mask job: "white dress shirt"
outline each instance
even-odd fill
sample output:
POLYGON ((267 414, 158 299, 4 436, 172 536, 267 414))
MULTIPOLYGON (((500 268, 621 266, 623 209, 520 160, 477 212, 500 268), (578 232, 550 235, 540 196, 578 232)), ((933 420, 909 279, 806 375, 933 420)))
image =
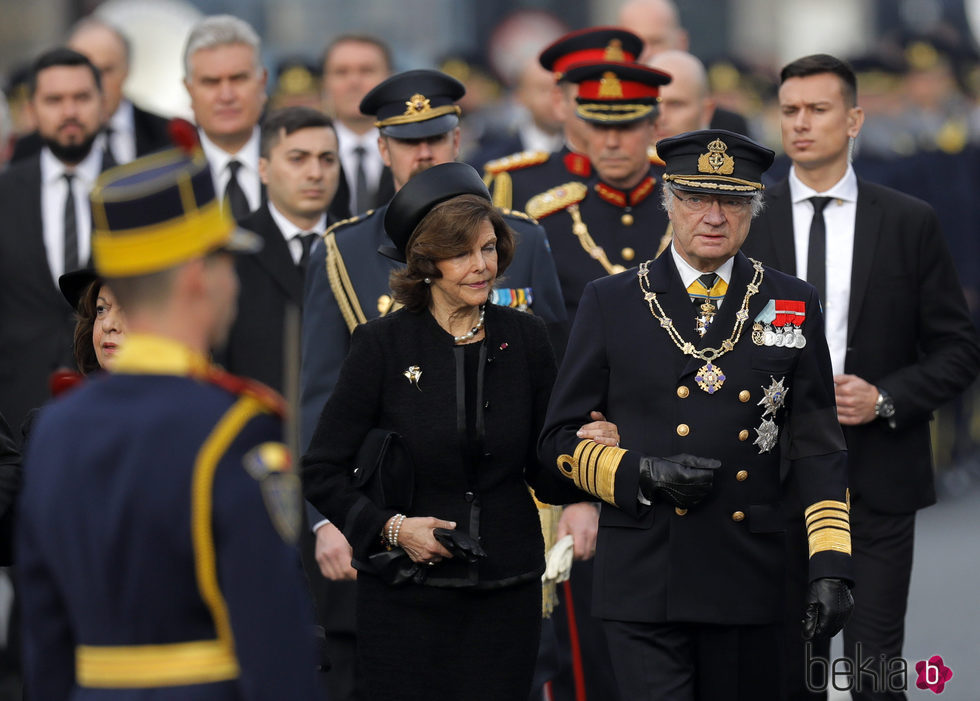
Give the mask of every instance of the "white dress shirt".
MULTIPOLYGON (((689 287, 702 275, 706 274, 696 269, 687 262, 677 251, 673 242, 671 242, 670 251, 685 289, 689 287)), ((733 258, 728 258, 718 269, 714 271, 727 285, 730 284, 734 263, 733 258)), ((719 310, 723 300, 717 300, 716 303, 719 310)))
POLYGON ((67 172, 74 174, 72 185, 76 215, 76 230, 78 241, 78 254, 80 265, 85 268, 90 258, 92 220, 89 194, 101 172, 104 136, 100 134, 96 139, 87 157, 75 167, 69 169, 45 147, 40 151, 42 233, 49 267, 55 284, 64 271, 64 218, 67 183, 63 176, 67 172))
POLYGON ((355 152, 356 146, 362 146, 365 150, 363 158, 365 176, 368 187, 372 194, 377 191, 384 166, 378 147, 379 130, 375 127, 363 134, 357 134, 344 125, 339 121, 335 121, 334 125, 338 140, 339 155, 350 193, 349 205, 351 214, 360 214, 356 210, 355 196, 356 192, 356 175, 359 156, 355 152))
POLYGON ((128 163, 136 158, 136 150, 134 116, 132 103, 124 99, 110 118, 107 126, 111 131, 109 143, 117 165, 128 163))
POLYGON ((260 151, 260 130, 256 125, 249 140, 237 153, 231 154, 222 149, 209 139, 203 130, 198 129, 203 152, 210 166, 216 194, 219 199, 223 198, 230 177, 229 162, 234 159, 239 161, 242 165, 237 174, 237 180, 248 201, 250 211, 255 211, 261 204, 261 181, 258 170, 260 151))
POLYGON ((826 234, 826 246, 829 253, 826 258, 826 298, 822 300, 826 333, 834 375, 843 373, 846 351, 850 289, 855 229, 855 222, 858 187, 855 173, 849 164, 846 174, 828 190, 819 193, 802 183, 795 173, 795 166, 790 170, 789 183, 792 206, 797 277, 807 280, 807 271, 809 235, 814 209, 809 197, 824 196, 834 198, 823 210, 826 234))
POLYGON ((316 233, 322 235, 326 228, 326 211, 322 214, 315 226, 311 229, 303 229, 293 223, 269 201, 268 205, 270 213, 288 246, 291 255, 295 264, 299 266, 303 250, 302 241, 296 238, 297 234, 316 233))

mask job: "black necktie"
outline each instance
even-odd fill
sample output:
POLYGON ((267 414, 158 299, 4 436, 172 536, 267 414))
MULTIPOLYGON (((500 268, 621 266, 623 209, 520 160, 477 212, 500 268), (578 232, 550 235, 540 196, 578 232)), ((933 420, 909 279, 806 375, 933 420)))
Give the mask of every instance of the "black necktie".
POLYGON ((824 303, 826 290, 826 226, 823 212, 825 207, 834 198, 828 197, 810 197, 814 210, 810 228, 807 263, 807 281, 817 289, 820 301, 824 303))
POLYGON ((243 165, 235 159, 228 162, 228 168, 230 172, 230 177, 225 190, 225 197, 229 202, 233 218, 240 221, 250 213, 250 206, 245 194, 237 178, 237 174, 243 165))
POLYGON ((102 170, 103 171, 107 170, 119 164, 112 148, 112 138, 114 131, 111 127, 106 127, 104 131, 105 137, 105 145, 103 153, 102 170))
POLYGON ((354 152, 357 157, 357 163, 355 173, 355 180, 354 199, 355 213, 361 213, 366 211, 370 208, 369 195, 365 167, 366 150, 364 146, 359 145, 354 148, 354 152))
POLYGON ((314 232, 302 232, 296 234, 293 238, 299 241, 302 247, 302 251, 298 266, 301 270, 305 270, 309 259, 311 250, 318 235, 314 232))
POLYGON ((67 192, 64 210, 64 273, 75 271, 79 268, 79 258, 75 200, 73 190, 74 175, 65 172, 63 176, 66 182, 67 192))

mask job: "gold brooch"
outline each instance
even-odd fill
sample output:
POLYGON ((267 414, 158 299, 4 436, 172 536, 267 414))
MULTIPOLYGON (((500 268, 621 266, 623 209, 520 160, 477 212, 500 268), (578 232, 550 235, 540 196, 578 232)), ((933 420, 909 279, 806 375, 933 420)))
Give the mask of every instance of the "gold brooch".
POLYGON ((414 385, 421 391, 419 383, 422 372, 419 366, 414 365, 407 368, 402 374, 408 379, 410 383, 414 385))
POLYGON ((430 100, 423 95, 417 93, 412 96, 409 101, 406 102, 406 110, 404 115, 409 116, 414 116, 424 114, 431 110, 430 100))
POLYGON ((734 169, 734 159, 726 153, 728 147, 721 139, 717 139, 708 144, 708 152, 700 155, 698 161, 698 170, 702 173, 706 173, 726 175, 730 175, 734 169))

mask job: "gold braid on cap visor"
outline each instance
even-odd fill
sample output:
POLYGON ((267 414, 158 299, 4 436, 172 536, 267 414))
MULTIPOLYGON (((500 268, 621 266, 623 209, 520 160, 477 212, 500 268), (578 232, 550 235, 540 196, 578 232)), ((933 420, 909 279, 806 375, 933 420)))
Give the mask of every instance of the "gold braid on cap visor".
POLYGON ((654 111, 656 105, 644 104, 608 104, 589 103, 577 105, 576 114, 585 119, 611 122, 628 121, 636 120, 649 115, 654 111))
POLYGON ((693 187, 726 191, 749 192, 764 190, 765 186, 761 183, 742 179, 723 176, 700 176, 701 179, 693 179, 699 176, 690 176, 673 174, 663 176, 664 181, 671 182, 684 187, 693 187))

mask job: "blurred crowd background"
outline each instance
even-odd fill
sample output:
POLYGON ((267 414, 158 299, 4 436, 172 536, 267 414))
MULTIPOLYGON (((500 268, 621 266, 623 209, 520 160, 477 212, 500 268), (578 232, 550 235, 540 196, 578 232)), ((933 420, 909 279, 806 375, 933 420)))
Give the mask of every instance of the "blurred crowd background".
MULTIPOLYGON (((27 66, 39 52, 61 43, 72 24, 93 13, 118 27, 131 40, 131 67, 123 92, 137 105, 165 116, 189 116, 188 99, 183 86, 180 56, 190 26, 205 14, 230 13, 249 21, 263 37, 263 61, 269 72, 270 107, 302 103, 332 111, 321 90, 322 49, 335 37, 350 33, 374 35, 391 46, 397 71, 430 66, 454 75, 466 85, 463 158, 479 168, 484 155, 531 117, 539 127, 548 125, 548 101, 534 98, 552 89, 550 75, 529 76, 525 68, 542 47, 571 29, 621 22, 621 0, 287 0, 0 0, 0 69, 7 103, 0 112, 0 165, 8 158, 13 141, 34 129, 25 106, 27 66)), ((858 174, 923 198, 938 210, 975 318, 980 318, 980 145, 980 0, 678 0, 679 21, 655 39, 692 52, 705 63, 715 102, 746 117, 752 137, 780 151, 775 71, 785 63, 806 53, 825 52, 848 58, 859 75, 859 103, 868 115, 854 154, 858 174)), ((935 425, 936 464, 966 466, 979 476, 980 415, 976 390, 941 414, 935 425)), ((772 180, 784 176, 788 162, 771 170, 772 180)), ((551 121, 555 138, 560 138, 560 119, 551 121)))

